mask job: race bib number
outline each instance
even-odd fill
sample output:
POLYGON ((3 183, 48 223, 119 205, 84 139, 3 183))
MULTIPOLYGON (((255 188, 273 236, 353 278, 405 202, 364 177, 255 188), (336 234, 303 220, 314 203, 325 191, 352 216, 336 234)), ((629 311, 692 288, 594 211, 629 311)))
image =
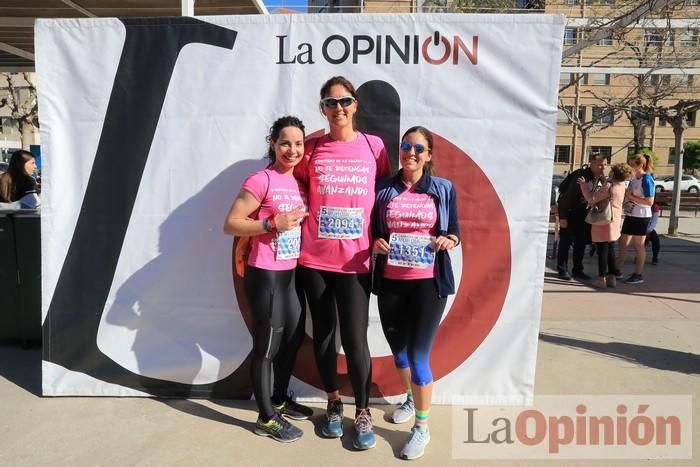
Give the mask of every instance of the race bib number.
POLYGON ((340 239, 357 239, 362 237, 364 223, 363 212, 363 208, 340 208, 321 206, 319 216, 319 227, 318 234, 319 238, 340 239))
POLYGON ((388 264, 394 266, 410 268, 419 268, 423 269, 433 266, 435 255, 432 245, 433 241, 430 236, 423 235, 392 233, 389 240, 390 249, 388 255, 388 264))
POLYGON ((282 232, 278 232, 276 237, 277 243, 276 256, 276 260, 297 259, 300 255, 301 226, 298 226, 290 230, 282 232))

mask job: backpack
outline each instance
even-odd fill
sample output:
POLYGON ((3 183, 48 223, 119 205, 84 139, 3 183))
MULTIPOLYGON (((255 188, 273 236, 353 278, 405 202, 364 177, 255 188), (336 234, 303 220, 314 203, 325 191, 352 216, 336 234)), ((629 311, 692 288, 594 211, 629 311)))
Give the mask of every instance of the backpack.
POLYGON ((563 195, 568 189, 571 184, 576 182, 577 179, 584 176, 584 172, 588 170, 589 166, 588 165, 584 165, 579 168, 569 173, 559 185, 558 190, 559 194, 557 200, 558 204, 560 202, 563 195))

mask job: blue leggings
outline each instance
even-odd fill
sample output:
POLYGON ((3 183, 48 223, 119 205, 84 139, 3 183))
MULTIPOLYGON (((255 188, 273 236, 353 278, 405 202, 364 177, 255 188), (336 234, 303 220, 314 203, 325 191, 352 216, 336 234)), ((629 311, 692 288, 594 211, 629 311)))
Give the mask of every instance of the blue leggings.
POLYGON ((398 280, 384 279, 378 298, 379 312, 384 333, 394 355, 396 368, 410 368, 412 382, 420 387, 433 381, 429 361, 432 347, 446 303, 446 297, 439 298, 433 279, 398 280))

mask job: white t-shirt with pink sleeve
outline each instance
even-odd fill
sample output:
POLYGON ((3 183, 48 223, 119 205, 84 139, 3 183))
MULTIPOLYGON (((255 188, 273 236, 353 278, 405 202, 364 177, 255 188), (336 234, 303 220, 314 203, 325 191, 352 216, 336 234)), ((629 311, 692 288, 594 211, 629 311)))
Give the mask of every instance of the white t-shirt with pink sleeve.
POLYGON ((308 186, 309 216, 302 226, 302 243, 299 264, 309 268, 342 273, 370 273, 370 243, 371 217, 375 199, 375 180, 390 175, 390 165, 382 140, 376 136, 357 133, 355 140, 348 142, 332 140, 329 135, 310 138, 305 143, 305 155, 303 161, 296 167, 295 175, 308 186))
POLYGON ((386 220, 390 237, 391 250, 389 254, 389 260, 385 267, 384 278, 401 280, 424 279, 433 278, 435 274, 435 266, 433 250, 420 251, 421 246, 427 243, 431 243, 436 234, 437 216, 437 209, 434 198, 426 193, 417 193, 412 186, 398 196, 391 200, 387 207, 386 214, 386 220), (403 265, 392 265, 394 259, 403 265), (421 267, 414 267, 410 264, 420 264, 421 267))
MULTIPOLYGON (((306 208, 306 194, 302 184, 295 177, 281 174, 275 170, 269 168, 254 173, 245 180, 240 188, 249 192, 261 203, 260 208, 254 218, 257 220, 264 219, 277 214, 291 211, 298 207, 306 208)), ((251 237, 251 246, 248 261, 248 265, 262 269, 277 271, 294 269, 297 264, 297 258, 299 254, 299 244, 300 230, 281 233, 272 232, 251 237)))

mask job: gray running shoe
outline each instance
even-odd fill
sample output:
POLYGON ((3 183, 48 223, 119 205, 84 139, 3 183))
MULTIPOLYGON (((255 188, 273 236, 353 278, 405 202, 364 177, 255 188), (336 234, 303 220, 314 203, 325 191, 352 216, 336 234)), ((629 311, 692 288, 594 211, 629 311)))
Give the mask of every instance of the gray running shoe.
POLYGON ((391 422, 397 424, 404 423, 410 420, 414 417, 415 413, 415 404, 412 398, 407 398, 405 402, 395 409, 391 416, 391 422))
POLYGON ((358 450, 365 450, 373 448, 376 446, 376 439, 373 427, 373 420, 369 409, 363 409, 356 417, 354 422, 355 428, 355 436, 353 442, 354 448, 358 450))
POLYGON ((276 412, 268 422, 264 422, 259 417, 255 424, 254 433, 258 435, 270 437, 280 442, 289 443, 296 441, 302 437, 303 432, 278 414, 276 412))
POLYGON ((423 432, 416 426, 414 426, 411 431, 405 445, 400 452, 400 457, 409 460, 417 459, 423 456, 425 448, 430 441, 430 435, 429 431, 423 432))

